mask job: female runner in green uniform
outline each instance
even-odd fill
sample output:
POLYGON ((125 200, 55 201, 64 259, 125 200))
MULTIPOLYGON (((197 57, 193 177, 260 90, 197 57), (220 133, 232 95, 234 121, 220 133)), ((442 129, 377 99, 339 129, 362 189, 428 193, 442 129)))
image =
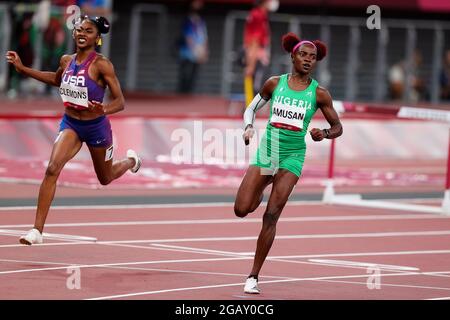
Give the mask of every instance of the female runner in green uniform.
POLYGON ((258 285, 258 276, 261 268, 274 241, 277 221, 289 197, 301 174, 306 151, 305 137, 310 122, 316 110, 320 108, 330 126, 329 130, 314 128, 309 131, 313 141, 320 141, 325 138, 332 139, 339 137, 343 131, 337 112, 333 108, 332 99, 328 91, 318 85, 317 81, 311 78, 311 74, 317 62, 325 57, 327 50, 326 46, 320 41, 301 41, 294 33, 288 33, 282 37, 283 48, 291 55, 292 63, 292 73, 269 78, 255 97, 244 113, 245 129, 243 137, 247 145, 254 134, 253 123, 256 111, 262 107, 270 100, 271 112, 264 136, 262 138, 256 155, 245 175, 237 193, 234 209, 237 217, 244 217, 249 213, 254 211, 262 201, 264 189, 272 182, 273 186, 263 218, 263 224, 258 238, 252 271, 245 282, 244 292, 256 294, 260 292, 258 285))

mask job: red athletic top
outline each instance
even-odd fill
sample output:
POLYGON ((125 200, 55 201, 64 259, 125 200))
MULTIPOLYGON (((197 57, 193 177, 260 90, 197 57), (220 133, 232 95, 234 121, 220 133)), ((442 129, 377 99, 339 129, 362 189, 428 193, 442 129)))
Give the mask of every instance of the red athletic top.
POLYGON ((258 43, 261 47, 267 47, 270 42, 270 30, 268 16, 267 11, 260 7, 252 9, 247 17, 244 30, 244 44, 247 45, 256 39, 258 43))

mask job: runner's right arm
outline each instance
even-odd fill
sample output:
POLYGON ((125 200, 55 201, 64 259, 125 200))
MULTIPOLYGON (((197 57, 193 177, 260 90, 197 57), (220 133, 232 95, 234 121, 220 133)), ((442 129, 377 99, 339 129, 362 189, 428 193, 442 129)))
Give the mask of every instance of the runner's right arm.
POLYGON ((62 74, 68 61, 71 57, 68 55, 64 55, 60 60, 60 64, 56 72, 52 72, 42 71, 37 70, 24 66, 18 54, 14 51, 8 51, 6 55, 7 61, 15 67, 16 71, 24 75, 53 86, 60 86, 62 74))
POLYGON ((267 103, 271 98, 274 90, 278 84, 279 80, 279 77, 270 77, 264 84, 260 92, 256 95, 252 101, 247 107, 244 113, 243 119, 244 117, 245 131, 243 137, 246 145, 248 145, 250 140, 254 134, 253 124, 255 117, 257 111, 267 104, 267 103))

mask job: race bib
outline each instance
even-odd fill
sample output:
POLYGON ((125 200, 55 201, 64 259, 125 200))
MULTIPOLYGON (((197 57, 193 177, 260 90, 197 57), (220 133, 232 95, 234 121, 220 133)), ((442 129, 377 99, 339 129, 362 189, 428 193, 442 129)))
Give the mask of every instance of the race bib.
POLYGON ((297 106, 292 106, 278 103, 274 103, 272 109, 272 115, 270 121, 271 124, 277 127, 282 127, 289 128, 295 130, 303 130, 303 123, 305 116, 306 112, 306 108, 302 108, 297 106))
POLYGON ((88 108, 88 87, 78 87, 62 82, 59 89, 59 92, 65 106, 72 106, 88 108))

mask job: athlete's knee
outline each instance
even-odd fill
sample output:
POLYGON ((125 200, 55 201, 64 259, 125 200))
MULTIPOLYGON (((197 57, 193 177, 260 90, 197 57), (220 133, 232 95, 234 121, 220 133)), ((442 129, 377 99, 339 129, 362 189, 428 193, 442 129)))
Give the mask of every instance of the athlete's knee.
POLYGON ((111 183, 113 179, 111 178, 113 177, 105 176, 99 176, 97 177, 99 182, 100 182, 100 184, 105 186, 111 183))
POLYGON ((247 216, 250 211, 249 209, 241 205, 239 205, 235 204, 234 209, 235 215, 238 217, 243 218, 247 216))
POLYGON ((63 165, 59 163, 51 161, 48 165, 46 170, 45 175, 48 177, 58 177, 62 169, 63 165))
POLYGON ((269 210, 271 209, 267 210, 266 211, 263 216, 263 226, 266 227, 275 227, 279 218, 280 214, 281 213, 277 210, 269 210))

